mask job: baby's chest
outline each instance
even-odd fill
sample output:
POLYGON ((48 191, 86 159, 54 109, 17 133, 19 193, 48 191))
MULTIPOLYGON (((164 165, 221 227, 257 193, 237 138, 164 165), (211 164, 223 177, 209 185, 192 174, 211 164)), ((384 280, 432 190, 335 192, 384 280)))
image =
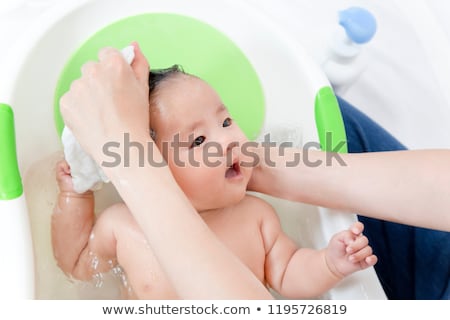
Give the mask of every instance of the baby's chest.
POLYGON ((234 219, 231 218, 220 221, 211 221, 209 224, 211 229, 216 235, 222 243, 240 259, 262 282, 264 279, 264 273, 265 251, 262 236, 258 224, 254 221, 243 219, 234 219))

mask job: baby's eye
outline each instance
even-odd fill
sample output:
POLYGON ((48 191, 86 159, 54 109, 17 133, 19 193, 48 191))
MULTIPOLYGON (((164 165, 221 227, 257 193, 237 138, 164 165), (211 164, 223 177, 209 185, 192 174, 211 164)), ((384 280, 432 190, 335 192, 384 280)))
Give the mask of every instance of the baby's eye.
POLYGON ((190 148, 192 148, 196 147, 200 145, 204 142, 206 138, 204 136, 200 136, 196 138, 191 145, 190 148))
POLYGON ((227 117, 224 121, 222 125, 224 127, 228 127, 232 125, 232 119, 229 117, 227 117))

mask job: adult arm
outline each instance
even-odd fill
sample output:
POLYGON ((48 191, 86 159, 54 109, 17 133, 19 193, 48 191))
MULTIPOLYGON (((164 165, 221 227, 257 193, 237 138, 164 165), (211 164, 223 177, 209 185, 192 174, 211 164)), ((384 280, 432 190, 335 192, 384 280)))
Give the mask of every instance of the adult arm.
POLYGON ((334 157, 324 152, 311 150, 307 151, 307 161, 295 161, 295 155, 301 154, 304 160, 303 150, 293 149, 284 149, 284 156, 280 155, 276 147, 267 152, 260 149, 262 163, 255 169, 249 188, 252 190, 287 199, 360 214, 369 217, 439 230, 450 231, 450 150, 433 150, 401 151, 354 154, 341 154, 334 157))
POLYGON ((82 146, 100 164, 118 191, 144 232, 158 260, 181 298, 192 299, 267 299, 272 297, 265 288, 247 268, 219 242, 215 236, 204 223, 176 183, 167 166, 159 167, 150 165, 148 161, 140 164, 141 156, 139 148, 129 148, 125 150, 123 143, 125 134, 129 135, 130 140, 143 146, 147 156, 151 154, 155 163, 163 163, 163 158, 149 136, 148 85, 149 65, 135 43, 136 58, 130 67, 126 64, 119 51, 110 48, 104 49, 99 53, 99 63, 91 62, 83 66, 81 78, 73 82, 70 91, 61 98, 61 111, 66 124, 73 132, 82 146), (120 144, 116 154, 121 159, 120 164, 114 167, 105 166, 108 159, 103 149, 106 144, 111 142, 115 145, 120 144), (124 160, 126 155, 129 165, 125 167, 124 160))

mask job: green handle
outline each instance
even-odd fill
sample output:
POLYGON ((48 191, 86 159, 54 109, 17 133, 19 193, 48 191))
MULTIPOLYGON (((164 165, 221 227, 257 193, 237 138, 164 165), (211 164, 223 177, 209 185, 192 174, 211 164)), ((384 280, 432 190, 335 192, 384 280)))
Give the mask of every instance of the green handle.
POLYGON ((0 104, 0 200, 9 200, 14 199, 22 195, 23 189, 21 178, 18 167, 16 152, 14 121, 14 116, 11 107, 5 104, 0 104))
POLYGON ((331 87, 326 86, 321 88, 316 95, 315 104, 315 116, 317 128, 322 151, 325 151, 343 153, 347 153, 347 141, 345 128, 341 112, 335 95, 331 87))

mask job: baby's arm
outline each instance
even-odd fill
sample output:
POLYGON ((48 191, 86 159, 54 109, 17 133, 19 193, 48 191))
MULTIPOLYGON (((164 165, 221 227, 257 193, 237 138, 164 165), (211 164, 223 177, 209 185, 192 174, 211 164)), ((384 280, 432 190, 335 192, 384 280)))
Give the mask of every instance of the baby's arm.
POLYGON ((114 204, 101 213, 96 221, 94 213, 94 200, 92 192, 80 195, 73 192, 69 166, 63 161, 57 164, 57 179, 60 190, 52 218, 52 244, 55 257, 60 268, 67 274, 79 280, 90 280, 96 274, 109 271, 119 263, 126 273, 127 278, 126 287, 128 296, 147 299, 173 299, 177 297, 155 257, 143 233, 126 206, 122 203, 114 204))
POLYGON ((285 297, 298 299, 307 298, 314 298, 326 292, 333 287, 345 276, 351 273, 368 267, 376 263, 376 257, 372 255, 371 249, 367 244, 367 239, 359 234, 363 231, 357 223, 350 229, 359 231, 355 233, 349 230, 341 232, 334 236, 327 248, 320 250, 305 248, 299 248, 287 235, 282 232, 279 220, 271 207, 264 216, 261 227, 266 253, 265 271, 267 283, 276 291, 285 297), (356 260, 349 260, 353 256, 356 260), (352 252, 347 252, 351 248, 352 252))
POLYGON ((106 271, 108 266, 98 260, 100 255, 103 261, 115 260, 114 238, 112 234, 108 235, 106 232, 102 232, 102 226, 98 224, 93 225, 95 220, 94 209, 94 197, 91 191, 81 194, 77 194, 73 189, 69 166, 66 161, 62 161, 57 164, 56 171, 56 177, 60 191, 57 200, 52 216, 51 224, 52 244, 54 255, 59 267, 66 273, 77 279, 83 280, 87 280, 91 279, 93 274, 106 271), (95 236, 102 238, 102 243, 101 248, 96 248, 96 256, 94 256, 92 247, 97 241, 93 241, 95 236))

